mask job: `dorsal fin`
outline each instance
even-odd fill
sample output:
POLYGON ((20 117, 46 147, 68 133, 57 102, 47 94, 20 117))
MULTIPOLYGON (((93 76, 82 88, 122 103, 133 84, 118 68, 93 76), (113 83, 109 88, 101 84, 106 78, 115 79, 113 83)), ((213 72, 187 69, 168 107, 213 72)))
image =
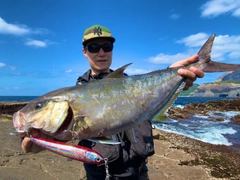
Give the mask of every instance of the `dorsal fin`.
POLYGON ((119 68, 113 72, 106 76, 106 78, 123 78, 124 76, 124 71, 128 66, 132 64, 133 63, 128 63, 130 64, 127 64, 119 68))

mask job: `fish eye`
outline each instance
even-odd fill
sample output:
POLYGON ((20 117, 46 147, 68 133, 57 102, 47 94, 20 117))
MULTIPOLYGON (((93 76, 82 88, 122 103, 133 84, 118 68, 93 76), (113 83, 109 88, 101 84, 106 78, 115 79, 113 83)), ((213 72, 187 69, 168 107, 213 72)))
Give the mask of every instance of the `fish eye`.
POLYGON ((42 108, 43 106, 44 105, 40 102, 39 102, 35 104, 35 109, 37 110, 42 108))

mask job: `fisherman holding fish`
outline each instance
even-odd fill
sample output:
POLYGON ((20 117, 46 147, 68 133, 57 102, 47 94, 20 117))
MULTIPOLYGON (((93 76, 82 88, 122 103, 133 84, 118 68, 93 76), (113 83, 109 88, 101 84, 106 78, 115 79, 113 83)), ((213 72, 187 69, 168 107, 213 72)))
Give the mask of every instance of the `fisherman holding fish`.
MULTIPOLYGON (((108 168, 106 172, 106 162, 97 165, 84 163, 84 167, 86 171, 86 179, 91 180, 101 180, 106 178, 106 175, 109 175, 110 179, 118 179, 145 180, 149 179, 147 165, 147 157, 148 157, 154 154, 154 148, 151 122, 147 120, 142 122, 130 129, 112 136, 108 137, 113 138, 121 144, 110 144, 98 143, 87 140, 81 140, 78 145, 87 147, 96 151, 102 155, 103 157, 107 159, 108 168)), ((85 30, 82 43, 83 47, 83 54, 89 62, 90 68, 84 75, 78 78, 77 85, 88 83, 97 80, 102 79, 113 72, 110 68, 112 61, 112 56, 115 39, 108 28, 100 25, 93 25, 85 30)), ((186 84, 184 88, 186 90, 190 87, 197 78, 201 78, 205 75, 203 71, 193 66, 189 70, 185 69, 179 69, 178 74, 186 78, 186 84)), ((25 152, 37 152, 44 150, 31 141, 30 137, 25 137, 22 142, 22 147, 25 152)), ((169 68, 186 66, 195 62, 198 61, 198 55, 195 55, 184 60, 179 61, 171 65, 169 68)), ((32 136, 41 137, 49 139, 53 139, 53 137, 46 135, 35 129, 32 129, 31 134, 32 136)))

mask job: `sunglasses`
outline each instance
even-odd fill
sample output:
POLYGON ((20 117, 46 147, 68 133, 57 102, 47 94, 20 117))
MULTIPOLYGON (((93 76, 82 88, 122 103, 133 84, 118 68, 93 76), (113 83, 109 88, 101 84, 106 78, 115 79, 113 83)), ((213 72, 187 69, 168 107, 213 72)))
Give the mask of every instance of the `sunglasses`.
POLYGON ((98 53, 100 50, 102 48, 104 52, 111 52, 113 49, 113 44, 111 43, 106 43, 101 45, 97 44, 91 44, 85 47, 85 49, 89 51, 91 53, 98 53))

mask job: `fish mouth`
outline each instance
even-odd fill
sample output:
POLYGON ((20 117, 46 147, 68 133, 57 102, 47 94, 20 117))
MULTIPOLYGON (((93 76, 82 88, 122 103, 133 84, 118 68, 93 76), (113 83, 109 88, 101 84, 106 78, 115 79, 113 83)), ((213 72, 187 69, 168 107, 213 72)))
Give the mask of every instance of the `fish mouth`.
MULTIPOLYGON (((53 133, 48 132, 43 130, 40 130, 45 134, 54 137, 60 140, 65 140, 70 138, 71 140, 70 134, 65 132, 69 132, 70 129, 72 129, 73 123, 74 122, 73 119, 74 116, 72 108, 69 105, 67 112, 67 114, 60 127, 53 133)), ((13 124, 15 128, 15 131, 10 133, 12 135, 14 134, 20 137, 31 136, 32 130, 32 129, 36 129, 33 127, 29 127, 26 122, 27 117, 20 111, 18 111, 14 113, 13 118, 13 124)))
POLYGON ((30 129, 31 128, 26 128, 26 126, 25 119, 26 119, 23 113, 20 112, 22 111, 18 111, 14 113, 13 116, 13 125, 15 129, 15 131, 10 133, 12 134, 11 135, 15 134, 16 135, 22 138, 23 137, 28 136, 30 129))

